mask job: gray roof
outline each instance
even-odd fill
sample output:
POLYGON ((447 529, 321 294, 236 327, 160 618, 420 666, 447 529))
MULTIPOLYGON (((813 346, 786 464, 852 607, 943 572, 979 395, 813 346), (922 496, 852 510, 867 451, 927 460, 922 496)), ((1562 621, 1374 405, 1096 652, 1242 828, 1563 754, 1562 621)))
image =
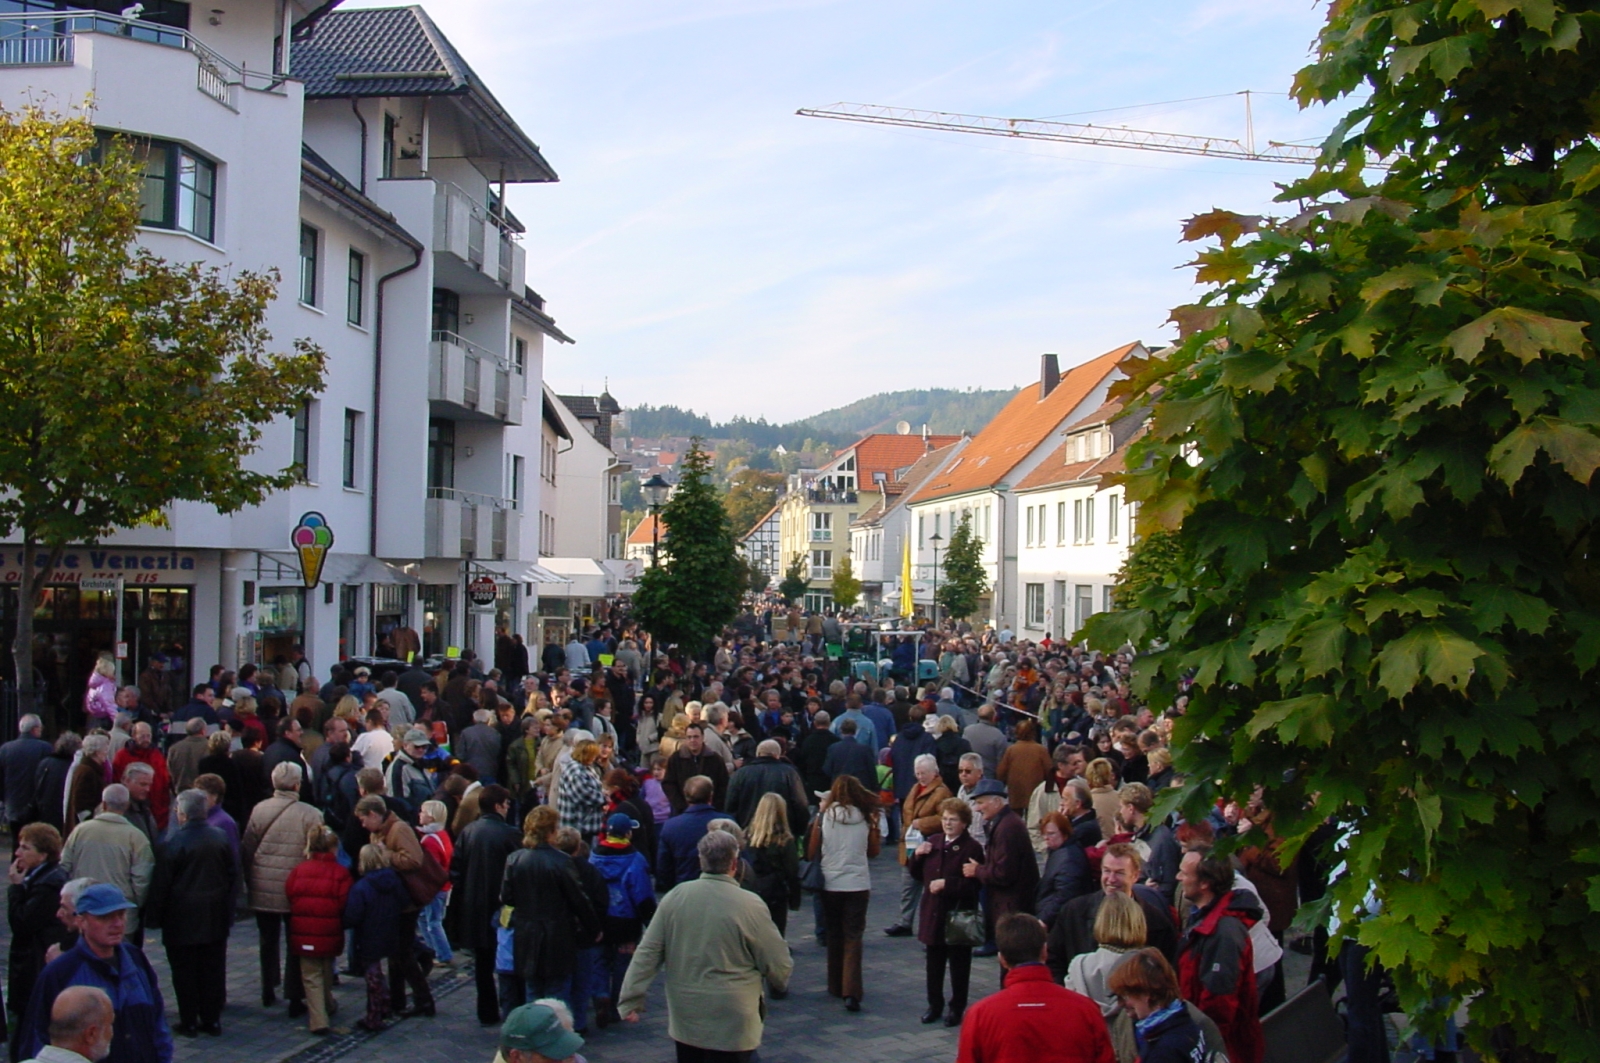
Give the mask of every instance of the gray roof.
POLYGON ((462 132, 468 155, 493 179, 499 179, 498 167, 504 166, 506 181, 555 181, 556 175, 535 144, 523 132, 420 6, 330 11, 317 21, 308 39, 297 44, 291 52, 292 75, 304 82, 306 99, 437 96, 456 98, 469 120, 462 132))

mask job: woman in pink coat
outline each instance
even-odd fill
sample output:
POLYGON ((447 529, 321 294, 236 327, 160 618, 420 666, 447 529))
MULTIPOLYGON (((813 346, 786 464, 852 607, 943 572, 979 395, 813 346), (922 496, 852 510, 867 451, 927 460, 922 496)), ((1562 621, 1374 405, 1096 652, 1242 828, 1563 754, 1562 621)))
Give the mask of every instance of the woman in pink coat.
POLYGON ((101 654, 89 678, 85 700, 85 709, 90 730, 101 726, 108 731, 113 727, 117 710, 115 698, 117 689, 116 674, 117 666, 114 657, 108 654, 101 654))

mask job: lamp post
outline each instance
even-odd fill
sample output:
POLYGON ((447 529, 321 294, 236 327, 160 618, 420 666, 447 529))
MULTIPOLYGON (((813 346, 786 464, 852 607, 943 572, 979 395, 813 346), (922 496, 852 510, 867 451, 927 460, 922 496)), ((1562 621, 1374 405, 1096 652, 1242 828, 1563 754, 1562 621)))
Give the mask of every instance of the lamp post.
POLYGON ((933 546, 934 555, 933 592, 930 611, 935 631, 938 627, 938 605, 937 598, 939 567, 939 561, 938 557, 942 536, 936 531, 929 539, 933 546))
POLYGON ((659 532, 659 512, 672 486, 657 473, 641 485, 641 491, 649 501, 652 518, 652 569, 658 566, 659 532))

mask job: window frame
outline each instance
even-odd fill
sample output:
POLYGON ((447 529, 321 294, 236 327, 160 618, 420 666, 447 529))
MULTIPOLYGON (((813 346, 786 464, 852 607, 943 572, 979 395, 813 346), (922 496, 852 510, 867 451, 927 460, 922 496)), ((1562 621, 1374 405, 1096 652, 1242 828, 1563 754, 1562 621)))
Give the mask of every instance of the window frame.
POLYGON ((299 249, 299 281, 298 300, 304 306, 318 308, 319 274, 322 234, 316 227, 302 221, 300 226, 299 249))
POLYGON ((347 322, 356 327, 365 328, 366 270, 367 254, 353 247, 349 251, 347 271, 347 322))
POLYGON ((1045 621, 1045 585, 1041 583, 1025 583, 1025 602, 1026 626, 1032 629, 1043 629, 1045 621))
POLYGON ((210 244, 216 244, 216 221, 220 166, 217 161, 177 141, 128 134, 115 130, 99 129, 95 155, 99 154, 107 142, 115 138, 125 141, 142 164, 139 226, 148 228, 184 233, 210 244), (146 210, 159 201, 160 217, 147 216, 146 210), (150 173, 151 161, 159 157, 161 170, 159 174, 150 173), (190 163, 194 181, 185 182, 186 162, 190 163), (191 224, 182 224, 187 205, 191 224), (202 189, 199 178, 202 174, 208 187, 202 189), (202 203, 205 209, 197 210, 194 205, 202 203))
POLYGON ((292 415, 292 453, 291 468, 296 470, 301 482, 310 483, 312 408, 312 400, 307 399, 292 415))
POLYGON ((345 489, 360 490, 361 412, 347 407, 344 411, 342 468, 342 482, 345 489))

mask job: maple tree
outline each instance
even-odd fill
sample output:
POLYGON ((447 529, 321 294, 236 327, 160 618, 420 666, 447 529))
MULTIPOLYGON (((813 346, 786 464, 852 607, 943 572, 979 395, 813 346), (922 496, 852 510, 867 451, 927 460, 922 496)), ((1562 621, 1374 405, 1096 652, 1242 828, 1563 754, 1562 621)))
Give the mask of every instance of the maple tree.
MULTIPOLYGON (((121 139, 100 140, 87 116, 59 116, 31 107, 18 112, 0 111, 0 408, 0 535, 18 535, 22 544, 14 657, 21 712, 34 710, 33 619, 41 573, 50 574, 68 544, 95 542, 122 527, 167 524, 167 507, 178 501, 203 502, 224 513, 235 512, 299 481, 297 469, 263 470, 255 459, 263 424, 297 409, 321 387, 325 356, 312 344, 297 340, 293 353, 271 353, 264 318, 276 293, 277 275, 166 262, 136 244, 143 177, 137 154, 121 139)), ((81 699, 82 691, 67 691, 62 701, 81 699)))
POLYGON ((1211 241, 1195 259, 1205 298, 1173 312, 1184 339, 1173 349, 1134 365, 1116 393, 1152 397, 1153 414, 1124 479, 1145 533, 1135 582, 1087 630, 1095 644, 1140 646, 1137 680, 1160 706, 1192 675, 1191 702, 1173 737, 1187 784, 1173 799, 1198 816, 1218 797, 1244 797, 1261 785, 1289 854, 1331 819, 1348 838, 1328 904, 1343 926, 1392 971, 1406 1010, 1431 1032, 1464 1000, 1475 1046, 1499 1059, 1592 1059, 1600 984, 1600 710, 1600 496, 1600 370, 1593 339, 1600 303, 1600 7, 1561 0, 1343 0, 1332 5, 1313 61, 1294 82, 1303 106, 1367 92, 1332 131, 1315 172, 1283 189, 1294 216, 1262 219, 1217 210, 1188 221, 1185 238, 1211 241))

